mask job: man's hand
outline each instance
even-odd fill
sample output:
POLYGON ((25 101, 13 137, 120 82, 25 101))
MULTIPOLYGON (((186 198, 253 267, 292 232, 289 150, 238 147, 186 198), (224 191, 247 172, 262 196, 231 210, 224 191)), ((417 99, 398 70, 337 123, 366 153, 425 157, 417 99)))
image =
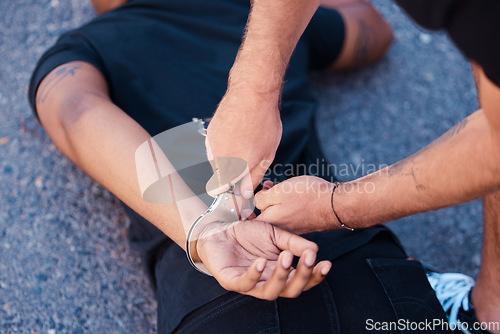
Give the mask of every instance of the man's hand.
POLYGON ((272 187, 272 182, 268 181, 264 182, 264 189, 255 195, 254 204, 262 212, 256 219, 267 222, 298 234, 320 231, 331 230, 335 228, 338 224, 331 209, 331 195, 333 184, 320 178, 313 176, 300 176, 289 179, 272 187))
MULTIPOLYGON (((318 7, 320 0, 253 0, 244 39, 230 73, 227 92, 220 104, 208 128, 207 139, 207 149, 209 160, 212 156, 219 157, 238 157, 248 161, 249 173, 240 185, 241 193, 245 198, 250 198, 273 160, 281 137, 282 127, 278 110, 278 104, 286 68, 293 50, 309 21, 318 7)), ((228 185, 222 185, 221 189, 216 189, 219 193, 227 189, 228 185)), ((209 193, 214 196, 214 190, 210 189, 209 193)))
MULTIPOLYGON (((243 178, 240 188, 241 195, 248 199, 253 195, 253 191, 261 181, 263 177, 273 160, 281 138, 282 128, 278 107, 278 98, 276 94, 261 94, 245 89, 236 88, 228 91, 219 106, 207 129, 207 138, 206 142, 208 159, 217 163, 217 158, 224 157, 235 157, 244 159, 247 163, 249 172, 243 178)), ((222 184, 216 189, 209 189, 209 195, 225 192, 230 186, 226 184, 222 184)), ((231 184, 239 182, 241 178, 235 179, 231 184)))
POLYGON ((317 244, 266 223, 254 220, 249 220, 231 223, 210 223, 203 231, 198 240, 196 248, 199 257, 208 270, 225 289, 267 300, 274 300, 279 297, 294 298, 323 281, 331 267, 331 262, 323 261, 315 265, 317 249, 317 244), (296 269, 292 268, 293 255, 301 257, 296 269))

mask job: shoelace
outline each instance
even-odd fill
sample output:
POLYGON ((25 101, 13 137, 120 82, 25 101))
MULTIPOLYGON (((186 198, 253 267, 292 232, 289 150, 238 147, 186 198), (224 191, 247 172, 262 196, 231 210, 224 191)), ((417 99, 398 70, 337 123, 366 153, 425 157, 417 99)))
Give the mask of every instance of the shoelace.
POLYGON ((457 273, 439 273, 431 272, 426 274, 431 287, 436 291, 436 296, 448 317, 450 324, 458 325, 458 314, 461 306, 465 312, 469 310, 469 293, 475 282, 472 278, 466 275, 457 273))

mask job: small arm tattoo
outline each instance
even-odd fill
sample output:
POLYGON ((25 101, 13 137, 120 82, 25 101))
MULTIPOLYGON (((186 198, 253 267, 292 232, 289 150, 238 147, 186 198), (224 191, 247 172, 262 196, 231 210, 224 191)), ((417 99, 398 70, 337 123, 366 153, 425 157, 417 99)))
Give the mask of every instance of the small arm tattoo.
POLYGON ((411 170, 411 174, 415 183, 415 186, 417 191, 424 190, 427 188, 422 184, 418 182, 416 177, 414 168, 412 166, 411 170))
POLYGON ((363 20, 358 20, 359 30, 359 35, 357 41, 356 39, 355 52, 353 57, 354 63, 365 63, 370 56, 370 51, 376 41, 377 36, 375 30, 368 23, 363 20))
POLYGON ((437 139, 430 145, 434 146, 440 143, 444 142, 460 133, 467 125, 469 123, 469 119, 465 118, 437 139))
POLYGON ((62 80, 68 76, 74 76, 76 72, 80 67, 76 65, 74 66, 65 66, 50 74, 48 78, 45 79, 38 89, 37 99, 36 100, 37 104, 43 104, 46 100, 50 93, 62 80))

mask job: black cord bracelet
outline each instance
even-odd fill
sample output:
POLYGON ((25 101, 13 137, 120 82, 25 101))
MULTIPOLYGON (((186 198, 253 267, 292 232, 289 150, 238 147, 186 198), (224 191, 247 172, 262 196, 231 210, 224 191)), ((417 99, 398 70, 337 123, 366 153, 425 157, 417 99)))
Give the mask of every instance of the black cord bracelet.
POLYGON ((334 193, 336 189, 341 183, 342 182, 335 182, 331 193, 331 207, 334 214, 336 218, 341 226, 342 227, 351 231, 354 231, 355 229, 348 226, 343 223, 340 219, 337 213, 334 208, 333 203, 333 199, 334 193))

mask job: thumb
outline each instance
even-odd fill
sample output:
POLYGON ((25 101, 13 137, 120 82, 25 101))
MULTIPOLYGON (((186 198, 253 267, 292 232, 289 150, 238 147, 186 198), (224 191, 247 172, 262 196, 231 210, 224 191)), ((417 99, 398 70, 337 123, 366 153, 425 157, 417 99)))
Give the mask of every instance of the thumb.
POLYGON ((268 180, 266 180, 263 184, 263 190, 267 190, 273 187, 273 185, 274 185, 272 181, 268 180))
POLYGON ((244 198, 249 199, 253 194, 253 190, 256 189, 263 179, 266 174, 267 170, 267 165, 262 165, 254 167, 246 177, 242 180, 240 188, 241 189, 241 193, 244 198))
POLYGON ((274 187, 267 190, 262 190, 255 195, 254 200, 254 205, 261 211, 263 211, 273 205, 279 204, 279 197, 278 199, 279 194, 277 191, 277 187, 274 187))
POLYGON ((240 186, 240 194, 246 199, 250 199, 254 194, 254 188, 252 182, 252 178, 251 173, 247 173, 243 178, 241 181, 240 186))
POLYGON ((208 161, 210 161, 214 160, 214 156, 212 152, 211 147, 209 143, 208 136, 206 136, 205 139, 205 145, 207 156, 208 161))
POLYGON ((283 228, 283 226, 281 226, 280 221, 283 215, 283 209, 279 206, 281 205, 276 205, 274 206, 269 206, 266 210, 261 212, 255 219, 256 220, 261 221, 272 224, 279 227, 283 228))

